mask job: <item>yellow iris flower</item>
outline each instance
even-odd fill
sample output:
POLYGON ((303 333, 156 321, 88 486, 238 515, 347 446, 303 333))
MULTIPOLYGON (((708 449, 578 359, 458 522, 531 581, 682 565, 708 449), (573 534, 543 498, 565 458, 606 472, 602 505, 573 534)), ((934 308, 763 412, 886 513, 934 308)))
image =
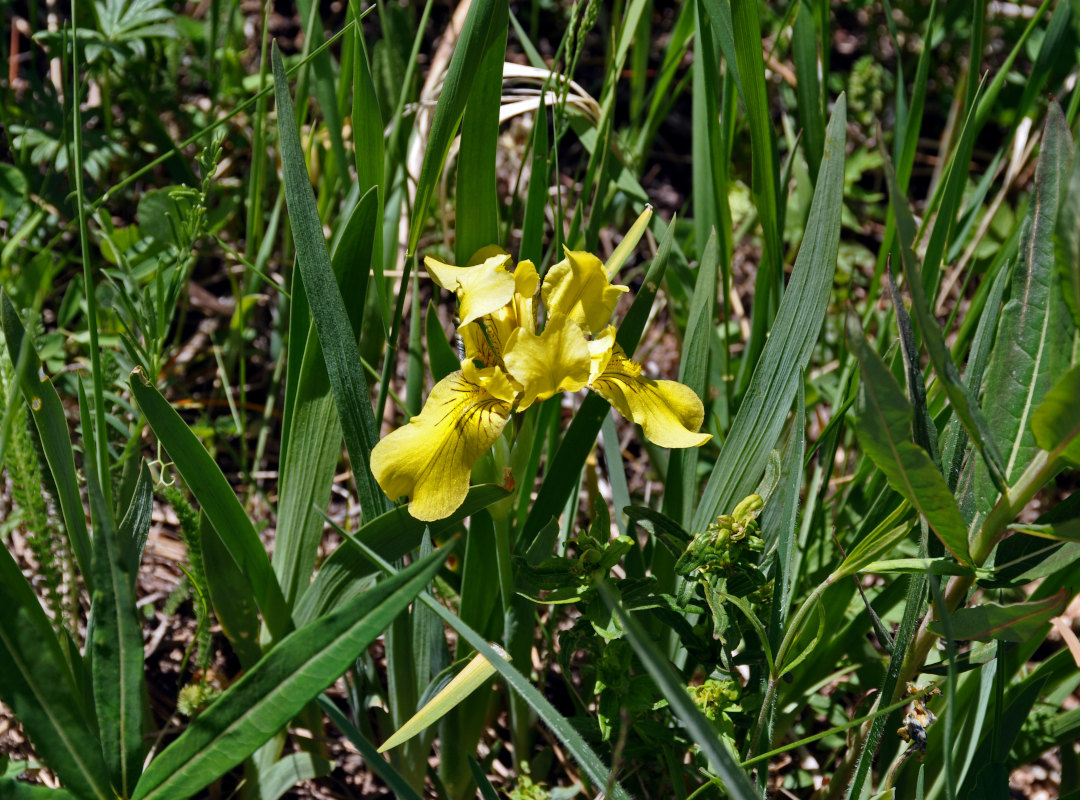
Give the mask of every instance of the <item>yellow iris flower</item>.
POLYGON ((502 433, 512 414, 561 392, 587 388, 601 395, 626 418, 640 425, 645 436, 659 446, 673 448, 700 446, 712 437, 698 432, 704 417, 703 404, 692 389, 676 381, 649 379, 616 343, 611 317, 625 286, 613 284, 602 262, 590 253, 565 249, 565 259, 551 267, 541 284, 535 265, 525 260, 513 267, 509 256, 494 246, 478 252, 468 267, 451 266, 429 256, 424 262, 435 283, 457 294, 460 319, 459 331, 466 353, 460 369, 435 384, 420 414, 381 440, 372 451, 370 465, 376 480, 390 498, 410 497, 409 513, 418 520, 431 521, 449 517, 466 498, 472 468, 502 433), (538 331, 536 316, 537 289, 546 311, 546 324, 538 331))

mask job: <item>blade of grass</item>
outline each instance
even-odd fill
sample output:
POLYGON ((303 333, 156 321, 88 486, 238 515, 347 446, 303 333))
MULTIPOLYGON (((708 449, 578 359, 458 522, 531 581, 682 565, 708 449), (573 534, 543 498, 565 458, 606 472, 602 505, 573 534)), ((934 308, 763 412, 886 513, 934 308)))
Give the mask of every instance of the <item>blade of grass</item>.
MULTIPOLYGON (((336 466, 340 460, 342 432, 319 335, 313 324, 309 324, 295 391, 291 420, 282 448, 277 531, 272 562, 287 603, 292 608, 309 584, 322 534, 323 522, 319 510, 327 505, 336 466)), ((335 247, 332 267, 342 295, 358 299, 348 306, 349 325, 354 339, 358 339, 362 328, 368 275, 368 263, 378 227, 377 194, 375 190, 366 193, 352 212, 335 247)))
MULTIPOLYGON (((141 772, 143 759, 143 706, 145 692, 142 631, 135 604, 135 576, 131 574, 111 509, 107 506, 93 461, 86 461, 87 488, 95 531, 93 559, 95 582, 91 611, 94 621, 89 643, 93 693, 102 749, 113 783, 121 797, 129 797, 141 772)), ((79 384, 79 403, 85 443, 89 446, 93 443, 89 409, 82 380, 79 384)))
MULTIPOLYGON (((83 276, 83 282, 93 387, 94 424, 97 434, 97 446, 95 452, 85 454, 95 460, 98 473, 103 478, 101 487, 106 506, 112 509, 112 494, 109 466, 108 440, 105 414, 104 379, 97 313, 97 300, 93 270, 90 258, 89 236, 83 179, 84 163, 80 90, 86 86, 80 79, 79 47, 73 46, 72 51, 72 62, 71 111, 74 136, 72 144, 71 160, 74 185, 83 276)), ((77 0, 72 0, 71 10, 73 19, 78 21, 77 0)))
POLYGON ((503 64, 505 60, 508 23, 508 3, 496 2, 489 24, 489 34, 469 92, 461 123, 460 146, 457 161, 457 205, 455 211, 455 253, 458 264, 465 264, 474 253, 486 246, 499 243, 499 204, 496 170, 496 155, 498 147, 499 118, 502 96, 503 64))
POLYGON ((792 276, 758 365, 697 507, 692 528, 701 531, 723 509, 728 509, 752 491, 763 470, 769 454, 783 427, 820 331, 832 286, 839 240, 843 184, 846 101, 842 94, 838 99, 827 131, 825 153, 806 228, 807 232, 797 257, 792 276))
POLYGON ((297 130, 293 122, 292 103, 280 53, 275 44, 272 55, 286 200, 297 250, 297 261, 312 308, 312 314, 324 354, 328 374, 352 467, 354 479, 363 513, 367 516, 376 515, 388 507, 388 502, 375 481, 369 469, 370 451, 379 437, 356 342, 342 296, 335 280, 297 130))
POLYGON ((507 0, 475 0, 470 7, 447 71, 434 115, 417 185, 410 229, 408 254, 414 254, 440 174, 465 111, 466 104, 471 95, 472 87, 490 40, 494 36, 505 35, 505 29, 497 29, 496 21, 507 19, 507 0))

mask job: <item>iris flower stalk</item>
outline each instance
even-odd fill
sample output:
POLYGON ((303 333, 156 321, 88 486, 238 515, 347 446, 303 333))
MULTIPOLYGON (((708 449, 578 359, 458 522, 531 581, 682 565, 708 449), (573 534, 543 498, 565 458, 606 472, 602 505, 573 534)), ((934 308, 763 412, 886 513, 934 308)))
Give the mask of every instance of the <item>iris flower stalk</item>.
MULTIPOLYGON (((678 382, 649 378, 615 341, 615 328, 610 323, 616 304, 628 287, 612 283, 613 276, 595 254, 564 248, 564 259, 550 268, 542 280, 531 260, 513 264, 510 255, 491 245, 478 252, 465 267, 446 264, 430 256, 424 259, 430 277, 441 287, 457 294, 460 321, 458 330, 465 354, 459 369, 435 384, 420 414, 382 439, 371 452, 371 469, 382 490, 391 498, 409 497, 409 513, 418 520, 433 521, 449 517, 465 500, 473 467, 501 435, 512 415, 559 393, 588 389, 601 395, 626 418, 640 425, 646 438, 660 447, 677 448, 700 446, 712 437, 699 431, 704 415, 702 402, 692 389, 678 382), (538 326, 538 300, 546 311, 546 324, 538 326)), ((624 259, 612 259, 615 272, 624 259)))

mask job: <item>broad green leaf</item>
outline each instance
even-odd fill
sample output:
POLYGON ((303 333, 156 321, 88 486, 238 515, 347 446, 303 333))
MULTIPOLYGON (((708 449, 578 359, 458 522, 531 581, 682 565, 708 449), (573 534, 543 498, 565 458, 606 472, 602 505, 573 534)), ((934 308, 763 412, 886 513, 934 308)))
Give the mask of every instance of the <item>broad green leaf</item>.
MULTIPOLYGON (((323 563, 310 589, 302 597, 295 610, 295 618, 298 624, 303 625, 347 602, 371 583, 376 569, 348 538, 323 563)), ((353 536, 356 540, 361 541, 385 559, 397 560, 420 545, 427 524, 411 518, 403 506, 391 510, 365 524, 353 536)), ((492 485, 472 486, 464 503, 451 517, 430 526, 434 535, 454 530, 462 520, 494 503, 507 498, 509 494, 503 487, 492 485)))
POLYGON ((730 509, 753 490, 782 431, 819 334, 832 287, 839 241, 843 186, 846 101, 842 94, 838 99, 827 131, 825 153, 804 236, 789 283, 757 366, 696 510, 692 528, 701 531, 722 509, 730 509))
POLYGON ((866 453, 887 477, 889 484, 926 518, 934 532, 961 563, 970 564, 966 526, 958 508, 941 474, 926 452, 912 441, 912 409, 888 369, 859 331, 857 323, 853 321, 849 338, 860 365, 859 399, 856 425, 859 441, 866 453))
POLYGON ((132 372, 129 384, 134 398, 161 444, 165 448, 180 474, 214 527, 245 579, 272 635, 277 640, 292 627, 288 608, 261 541, 233 489, 219 467, 189 427, 145 375, 140 366, 132 372))
MULTIPOLYGON (((144 754, 143 735, 143 713, 145 689, 142 630, 135 604, 135 578, 130 571, 130 560, 106 502, 92 460, 86 460, 87 487, 94 527, 93 554, 94 586, 91 611, 94 624, 88 627, 91 672, 95 707, 102 749, 114 786, 120 797, 129 797, 141 772, 144 754)), ((80 381, 79 396, 84 435, 91 431, 89 407, 80 381)))
POLYGON ((127 511, 119 526, 119 537, 121 550, 132 590, 134 590, 145 544, 148 538, 153 506, 153 484, 148 465, 143 461, 141 466, 135 489, 127 511))
MULTIPOLYGON (((313 323, 308 330, 282 455, 276 537, 272 562, 287 603, 292 608, 309 585, 324 524, 320 511, 327 506, 334 475, 341 453, 342 430, 318 332, 313 323)), ((348 307, 349 324, 356 340, 362 327, 370 260, 378 224, 378 193, 376 189, 363 196, 348 219, 334 250, 332 267, 343 297, 356 298, 348 307)))
POLYGON ((736 758, 720 739, 714 726, 694 704, 690 697, 684 680, 680 678, 636 620, 623 609, 616 595, 606 583, 601 583, 598 588, 605 603, 618 619, 635 651, 658 686, 681 724, 709 761, 711 769, 719 775, 728 796, 736 800, 751 800, 757 796, 751 784, 736 758))
POLYGON ((378 432, 356 340, 342 295, 335 280, 298 133, 294 122, 293 107, 281 55, 275 43, 272 54, 279 135, 286 200, 297 251, 297 265, 302 278, 323 352, 327 371, 351 463, 363 514, 371 517, 385 510, 388 502, 375 481, 369 469, 370 451, 378 439, 378 432))
POLYGON ((278 800, 297 784, 303 781, 312 780, 330 774, 333 765, 324 758, 309 752, 299 751, 284 756, 264 770, 258 770, 257 794, 258 800, 278 800))
POLYGON ((204 557, 204 569, 211 602, 216 617, 242 666, 248 670, 262 657, 262 651, 259 642, 260 625, 257 604, 252 592, 243 590, 247 580, 204 510, 200 515, 199 526, 199 537, 204 557))
POLYGON ((1065 300, 1073 317, 1074 323, 1080 327, 1080 149, 1072 156, 1072 166, 1059 210, 1054 232, 1056 261, 1062 280, 1065 300))
POLYGON ((505 36, 505 27, 499 30, 496 21, 506 19, 507 0, 478 0, 471 4, 445 76, 433 117, 417 187, 412 213, 408 252, 413 255, 426 219, 429 206, 452 143, 464 114, 467 101, 471 98, 471 91, 490 39, 494 36, 505 36))
POLYGON ((46 375, 30 340, 25 337, 22 323, 6 292, 0 292, 1 313, 5 338, 12 363, 19 366, 20 351, 25 347, 22 369, 18 376, 21 391, 38 431, 43 451, 56 487, 65 525, 80 572, 90 591, 93 587, 92 549, 76 473, 70 436, 62 402, 51 380, 46 375))
POLYGON ((109 800, 115 798, 101 754, 101 744, 88 721, 80 694, 50 623, 33 591, 6 547, 0 547, 0 699, 11 708, 38 754, 76 797, 109 800))
POLYGON ((499 243, 499 202, 496 169, 503 76, 508 24, 508 3, 496 2, 489 25, 489 33, 468 96, 461 123, 460 145, 457 158, 457 202, 455 210, 455 253, 458 264, 465 264, 472 255, 483 247, 499 243))
POLYGON ((31 784, 8 777, 0 777, 0 796, 8 800, 79 800, 79 796, 63 788, 55 789, 39 784, 31 784))
MULTIPOLYGON (((958 609, 949 616, 950 635, 953 639, 982 641, 997 640, 1021 643, 1031 640, 1048 624, 1050 619, 1060 614, 1068 603, 1071 596, 1063 589, 1056 594, 1042 600, 1005 605, 990 603, 958 609)), ((944 636, 942 621, 936 620, 927 625, 929 630, 939 636, 944 636)))
MULTIPOLYGON (((1019 477, 1039 448, 1030 424, 1036 408, 1069 364, 1073 334, 1071 318, 1057 283, 1053 237, 1062 191, 1073 149, 1070 134, 1059 106, 1051 101, 1044 128, 1033 196, 1020 233, 1019 260, 1013 275, 1011 295, 1003 310, 985 381, 984 409, 989 426, 996 436, 1003 455, 1005 480, 1010 484, 1019 477)), ((975 505, 980 514, 988 513, 999 493, 988 477, 984 463, 975 463, 975 505)))
MULTIPOLYGON (((714 230, 705 247, 701 260, 687 319, 678 376, 679 382, 690 387, 703 400, 708 400, 708 384, 710 349, 716 319, 715 302, 719 270, 717 237, 714 230)), ((697 470, 699 447, 674 450, 670 456, 663 505, 665 513, 684 524, 689 523, 698 489, 697 470)))
POLYGON ((1076 365, 1063 375, 1047 393, 1031 417, 1031 428, 1038 446, 1080 468, 1080 365, 1076 365))
POLYGON ((184 733, 153 760, 136 787, 134 799, 190 797, 248 756, 291 720, 305 705, 339 677, 432 580, 452 548, 444 547, 332 612, 289 634, 192 722, 184 733))
MULTIPOLYGON (((929 353, 930 359, 953 408, 968 434, 983 458, 989 474, 1000 491, 1005 489, 1004 462, 995 442, 993 433, 976 400, 975 396, 961 379, 944 339, 942 331, 932 313, 929 301, 924 290, 922 275, 913 248, 917 231, 906 198, 902 195, 887 155, 882 152, 885 162, 887 182, 896 223, 897 243, 917 325, 929 353)), ((894 294, 894 304, 902 302, 894 294)))

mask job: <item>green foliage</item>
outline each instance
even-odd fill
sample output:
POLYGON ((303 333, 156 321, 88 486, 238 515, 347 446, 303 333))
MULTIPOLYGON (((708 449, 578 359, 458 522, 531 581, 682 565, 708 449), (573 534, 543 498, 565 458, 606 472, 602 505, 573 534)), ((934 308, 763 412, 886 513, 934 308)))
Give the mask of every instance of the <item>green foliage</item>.
POLYGON ((1063 792, 1078 774, 1075 663, 1048 630, 1076 598, 1080 495, 1071 492, 1080 462, 1080 305, 1077 4, 1060 0, 1012 16, 993 4, 703 1, 681 4, 476 0, 454 22, 437 3, 352 4, 337 14, 306 0, 289 16, 215 1, 184 15, 160 0, 77 1, 57 27, 31 2, 3 44, 14 79, 0 88, 10 158, 0 168, 0 454, 5 547, 0 556, 0 695, 63 790, 34 785, 25 760, 0 763, 0 795, 19 797, 277 797, 336 768, 323 744, 344 737, 395 796, 551 798, 808 795, 816 783, 825 797, 955 798, 1005 792, 1009 773, 1059 747, 1063 792), (515 417, 476 468, 466 501, 450 518, 425 525, 386 498, 367 463, 377 439, 421 407, 426 388, 461 368, 459 343, 445 334, 455 307, 421 269, 425 253, 468 255, 493 243, 545 270, 566 248, 593 251, 634 294, 618 313, 617 344, 664 378, 677 378, 702 399, 710 442, 695 450, 661 451, 598 398, 537 403, 515 417), (478 692, 384 759, 376 750, 467 659, 497 673, 498 689, 478 692), (158 494, 176 510, 188 556, 178 590, 157 606, 145 600, 152 573, 141 564, 158 494), (195 637, 175 680, 142 657, 149 619, 161 611, 177 626, 193 615, 195 637), (617 235, 650 204, 651 212, 621 246, 617 235))

